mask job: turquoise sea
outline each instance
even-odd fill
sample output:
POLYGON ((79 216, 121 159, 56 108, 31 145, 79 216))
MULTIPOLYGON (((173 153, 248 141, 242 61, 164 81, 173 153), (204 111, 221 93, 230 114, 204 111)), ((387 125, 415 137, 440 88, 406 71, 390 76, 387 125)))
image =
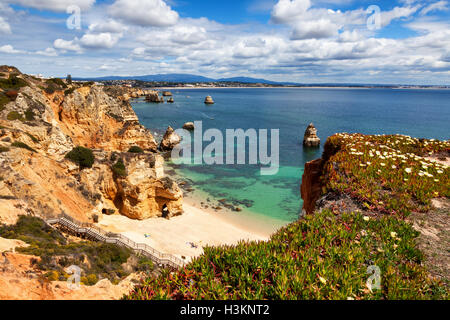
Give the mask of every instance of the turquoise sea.
POLYGON ((147 103, 141 99, 131 102, 142 124, 158 135, 155 138, 160 139, 169 125, 176 129, 189 121, 203 121, 203 129, 216 128, 222 131, 225 136, 225 129, 280 129, 280 168, 278 174, 271 176, 262 176, 257 165, 171 165, 177 174, 192 182, 193 187, 205 196, 216 200, 225 198, 239 205, 244 211, 238 214, 252 213, 275 219, 282 224, 296 220, 301 211, 300 187, 304 164, 321 156, 322 148, 306 149, 302 146, 304 132, 309 123, 313 122, 317 129, 323 145, 327 137, 338 132, 373 134, 403 134, 415 137, 442 139, 449 139, 450 107, 450 90, 374 89, 282 88, 241 88, 237 89, 226 88, 222 89, 189 89, 171 90, 175 103, 171 104, 159 104, 147 103), (210 106, 203 104, 206 95, 211 95, 216 103, 210 106))

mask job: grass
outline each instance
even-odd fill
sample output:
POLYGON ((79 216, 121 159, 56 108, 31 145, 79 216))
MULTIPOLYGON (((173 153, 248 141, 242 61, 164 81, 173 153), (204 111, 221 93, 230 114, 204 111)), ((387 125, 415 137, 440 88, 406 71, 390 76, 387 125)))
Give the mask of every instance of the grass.
POLYGON ((27 121, 31 121, 35 120, 35 115, 32 109, 30 108, 28 108, 25 112, 24 114, 27 121))
MULTIPOLYGON (((79 242, 68 242, 66 238, 58 231, 50 227, 40 218, 28 216, 20 216, 15 225, 0 225, 0 236, 9 239, 19 239, 29 244, 29 247, 17 248, 16 251, 25 254, 34 255, 40 257, 40 261, 35 261, 36 266, 45 273, 48 279, 52 281, 59 280, 66 280, 70 275, 65 272, 64 268, 73 265, 77 265, 83 270, 81 282, 87 285, 93 285, 100 279, 108 279, 116 283, 130 274, 125 270, 123 265, 133 254, 131 250, 111 244, 85 241, 79 242)), ((153 264, 148 260, 144 258, 134 258, 138 261, 131 265, 134 271, 149 271, 153 270, 153 264)))
POLYGON ((418 234, 408 223, 391 216, 386 216, 378 220, 366 218, 359 213, 347 213, 337 217, 328 210, 308 217, 279 230, 268 242, 242 242, 235 246, 212 247, 204 248, 204 254, 190 263, 184 268, 174 273, 165 272, 160 277, 147 280, 132 291, 125 299, 205 299, 209 300, 238 299, 248 300, 281 299, 442 299, 448 298, 448 290, 436 280, 430 279, 426 270, 421 266, 422 254, 415 246, 415 240, 418 234), (370 266, 380 267, 380 290, 369 289, 367 282, 370 276, 367 272, 370 266))
POLYGON ((412 211, 426 212, 430 209, 431 199, 438 197, 450 197, 450 168, 431 160, 425 159, 424 156, 446 154, 450 153, 450 142, 433 140, 417 139, 405 136, 396 135, 368 136, 357 134, 337 134, 327 140, 325 149, 338 151, 330 157, 325 169, 325 192, 335 192, 349 194, 360 202, 368 209, 385 213, 406 215, 412 211))
POLYGON ((0 112, 4 110, 7 103, 11 102, 10 98, 3 93, 0 92, 0 112))
POLYGON ((79 146, 73 149, 73 150, 66 154, 65 158, 70 160, 79 165, 81 170, 85 168, 91 168, 94 163, 95 159, 94 155, 91 149, 86 148, 79 146))
POLYGON ((37 152, 37 151, 26 144, 22 142, 21 142, 16 141, 11 144, 12 148, 13 147, 25 149, 33 152, 37 152))

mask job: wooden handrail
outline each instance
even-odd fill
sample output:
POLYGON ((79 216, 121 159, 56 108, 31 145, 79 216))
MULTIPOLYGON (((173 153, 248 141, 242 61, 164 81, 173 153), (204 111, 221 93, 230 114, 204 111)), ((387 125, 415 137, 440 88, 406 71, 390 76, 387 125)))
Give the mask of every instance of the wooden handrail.
POLYGON ((184 266, 184 262, 180 259, 169 254, 165 254, 160 252, 146 244, 140 243, 139 244, 121 234, 107 232, 96 226, 91 223, 80 222, 71 217, 66 214, 60 214, 55 218, 45 221, 50 225, 59 224, 64 226, 77 233, 87 234, 99 241, 109 243, 113 243, 127 247, 138 253, 140 253, 148 257, 157 264, 169 266, 175 269, 180 268, 184 266))

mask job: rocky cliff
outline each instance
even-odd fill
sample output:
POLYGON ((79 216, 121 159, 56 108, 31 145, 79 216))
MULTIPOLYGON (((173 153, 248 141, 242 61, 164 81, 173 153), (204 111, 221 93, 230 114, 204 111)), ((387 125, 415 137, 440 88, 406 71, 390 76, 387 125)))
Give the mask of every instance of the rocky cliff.
POLYGON ((150 132, 142 126, 128 101, 132 97, 146 94, 130 88, 97 86, 91 83, 67 83, 60 79, 41 80, 21 73, 14 67, 1 66, 0 72, 0 219, 11 224, 19 214, 31 213, 39 216, 46 217, 64 212, 82 221, 90 220, 103 214, 119 213, 135 219, 182 214, 182 193, 176 184, 164 176, 163 159, 157 153, 157 144, 150 132), (95 157, 92 167, 83 169, 65 157, 76 145, 92 149, 95 157), (142 153, 127 153, 131 146, 139 147, 142 153), (118 164, 124 167, 119 170, 115 168, 118 164))

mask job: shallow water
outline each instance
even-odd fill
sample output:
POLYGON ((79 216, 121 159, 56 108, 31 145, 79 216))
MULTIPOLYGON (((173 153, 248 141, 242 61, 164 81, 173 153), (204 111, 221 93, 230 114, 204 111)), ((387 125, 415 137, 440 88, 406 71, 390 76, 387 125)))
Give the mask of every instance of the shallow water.
POLYGON ((302 204, 299 191, 304 163, 320 157, 323 148, 311 149, 303 148, 302 142, 304 131, 310 122, 314 122, 323 145, 327 137, 337 132, 357 132, 367 134, 403 134, 417 137, 441 139, 449 139, 448 124, 450 120, 450 90, 358 89, 268 88, 264 89, 194 89, 172 90, 175 104, 158 104, 146 103, 142 100, 134 100, 132 104, 142 124, 159 135, 155 138, 160 139, 169 125, 176 129, 189 121, 203 121, 203 129, 216 128, 225 133, 225 129, 280 129, 280 168, 278 174, 271 176, 262 176, 257 165, 187 165, 173 166, 178 174, 192 181, 196 188, 217 200, 224 198, 235 202, 244 210, 242 214, 249 211, 285 222, 291 222, 298 218, 302 204), (211 95, 216 103, 210 106, 203 104, 206 95, 211 95))

